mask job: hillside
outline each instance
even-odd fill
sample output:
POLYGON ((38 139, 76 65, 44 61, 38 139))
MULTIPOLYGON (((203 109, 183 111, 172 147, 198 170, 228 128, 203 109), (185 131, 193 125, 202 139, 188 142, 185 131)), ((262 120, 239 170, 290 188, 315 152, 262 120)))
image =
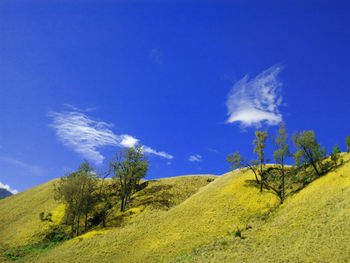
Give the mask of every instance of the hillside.
POLYGON ((172 259, 176 262, 188 261, 195 262, 350 262, 350 170, 349 155, 344 155, 344 165, 315 181, 295 195, 289 198, 261 227, 251 229, 243 233, 244 239, 228 237, 224 237, 194 250, 188 255, 172 259))
MULTIPOLYGON (((147 187, 135 194, 130 209, 122 214, 116 208, 114 218, 119 222, 118 226, 111 224, 105 229, 98 228, 86 234, 65 242, 44 253, 39 253, 23 260, 33 262, 176 262, 180 261, 207 262, 347 262, 350 258, 350 175, 349 156, 344 154, 344 165, 315 181, 299 192, 292 196, 280 207, 278 197, 267 190, 261 195, 251 173, 242 170, 228 173, 218 177, 209 175, 186 176, 148 181, 147 187), (236 237, 238 229, 242 231, 242 238, 236 237)), ((0 249, 5 250, 38 242, 48 230, 49 224, 40 222, 39 213, 52 211, 53 217, 52 226, 61 220, 63 207, 52 199, 52 186, 54 182, 50 182, 0 201, 0 219, 3 223, 0 227, 0 249)))
POLYGON ((5 189, 1 188, 0 189, 0 199, 2 199, 6 197, 8 197, 12 195, 12 193, 5 189))

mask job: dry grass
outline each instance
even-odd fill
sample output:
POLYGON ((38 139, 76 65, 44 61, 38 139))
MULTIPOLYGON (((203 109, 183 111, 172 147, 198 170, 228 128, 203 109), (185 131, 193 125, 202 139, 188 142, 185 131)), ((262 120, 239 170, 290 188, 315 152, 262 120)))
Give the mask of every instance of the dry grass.
MULTIPOLYGON (((203 180, 203 176, 194 176, 163 179, 139 192, 133 201, 134 205, 139 205, 140 210, 131 215, 129 223, 122 227, 110 228, 102 234, 96 233, 90 237, 86 236, 75 238, 66 242, 50 252, 33 261, 38 262, 157 262, 161 262, 180 253, 188 252, 203 243, 209 242, 234 230, 238 227, 244 227, 252 218, 267 213, 279 203, 278 198, 270 192, 259 193, 259 188, 249 182, 255 178, 249 173, 228 173, 218 178, 189 197, 187 193, 197 181, 203 180), (161 195, 166 195, 170 203, 174 202, 179 204, 169 209, 161 209, 157 206, 145 206, 145 201, 156 204, 155 200, 159 200, 161 195), (167 190, 160 194, 155 194, 150 188, 164 186, 167 190), (178 203, 177 199, 185 200, 178 203)), ((205 177, 205 181, 209 178, 205 177)))
MULTIPOLYGON (((31 262, 201 262, 348 262, 350 258, 350 164, 348 162, 336 170, 310 184, 304 189, 289 198, 284 205, 280 206, 278 197, 269 191, 260 194, 253 175, 248 172, 231 172, 218 177, 207 175, 170 178, 149 181, 147 187, 135 194, 127 211, 121 214, 117 206, 110 215, 108 227, 103 229, 97 228, 83 235, 65 242, 45 253, 38 254, 35 258, 31 258, 31 262), (243 239, 234 235, 238 228, 242 231, 243 239)), ((0 243, 10 247, 27 244, 36 240, 45 232, 39 218, 40 211, 53 211, 54 222, 58 222, 64 209, 52 200, 52 181, 1 202, 0 207, 5 213, 0 215, 0 220, 6 223, 0 229, 0 243)), ((350 160, 350 155, 343 154, 345 162, 350 160)))
POLYGON ((57 224, 59 223, 64 214, 64 207, 58 203, 53 198, 53 185, 54 181, 38 186, 5 199, 0 200, 0 250, 33 244, 40 242, 48 231, 50 225, 57 224), (44 211, 45 213, 52 212, 52 223, 46 222, 41 222, 39 214, 44 211))
MULTIPOLYGON (((198 249, 187 255, 173 260, 173 261, 208 262, 350 262, 350 164, 348 162, 342 166, 310 184, 304 189, 289 199, 274 214, 265 224, 258 228, 243 232, 245 239, 227 237, 219 239, 198 249)), ((349 161, 349 155, 343 154, 345 161, 349 161)))

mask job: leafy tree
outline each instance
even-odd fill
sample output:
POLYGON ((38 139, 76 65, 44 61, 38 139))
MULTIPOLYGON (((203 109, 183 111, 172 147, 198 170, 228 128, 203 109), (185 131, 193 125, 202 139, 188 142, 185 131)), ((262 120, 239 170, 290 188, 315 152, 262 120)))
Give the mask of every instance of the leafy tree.
POLYGON ((276 149, 273 154, 274 159, 275 161, 279 166, 279 170, 281 174, 281 179, 282 179, 280 196, 281 200, 281 203, 283 203, 285 198, 285 177, 286 173, 285 164, 286 159, 291 156, 291 155, 287 141, 287 136, 285 125, 281 124, 283 125, 280 125, 279 129, 274 139, 274 144, 275 142, 276 149))
POLYGON ((347 153, 349 153, 350 151, 350 134, 348 137, 347 135, 346 141, 347 153))
POLYGON ((322 169, 321 165, 321 161, 326 154, 325 147, 321 148, 320 144, 317 141, 315 137, 314 131, 303 131, 298 134, 294 133, 292 139, 295 145, 298 150, 294 155, 295 160, 295 164, 299 167, 303 166, 304 167, 311 165, 318 176, 321 176, 322 169))
POLYGON ((144 154, 142 145, 139 145, 134 148, 126 148, 118 152, 117 153, 114 158, 109 164, 114 174, 115 178, 118 182, 120 187, 121 209, 119 209, 123 212, 125 211, 127 204, 130 200, 131 196, 136 189, 139 183, 140 179, 145 177, 148 169, 148 162, 144 154))
POLYGON ((337 165, 340 155, 341 152, 337 144, 336 144, 333 149, 331 156, 331 160, 333 161, 335 165, 337 165))
POLYGON ((254 173, 255 177, 257 183, 260 184, 258 177, 257 165, 258 165, 257 161, 252 160, 248 161, 248 159, 244 158, 241 156, 239 151, 234 152, 236 153, 231 154, 227 157, 226 161, 233 164, 234 165, 229 168, 232 170, 239 168, 247 168, 251 170, 254 173))
POLYGON ((65 217, 66 215, 66 223, 71 226, 71 236, 78 235, 80 234, 80 224, 83 218, 84 222, 84 228, 87 232, 88 222, 88 217, 92 210, 95 204, 96 200, 95 196, 97 187, 97 175, 93 171, 93 169, 86 160, 79 166, 78 171, 70 173, 66 176, 60 178, 60 180, 56 183, 54 187, 55 199, 63 201, 66 206, 65 217))
POLYGON ((264 150, 266 146, 265 147, 265 142, 268 137, 268 135, 267 130, 265 131, 255 131, 255 133, 256 139, 252 142, 255 146, 254 151, 258 156, 257 169, 259 175, 261 179, 260 188, 260 192, 264 191, 263 190, 263 186, 266 182, 266 173, 264 172, 265 168, 265 161, 264 150))
POLYGON ((101 222, 103 227, 107 226, 106 225, 106 220, 108 215, 113 207, 113 203, 112 198, 115 194, 115 190, 113 184, 106 184, 105 182, 107 177, 110 176, 111 172, 110 168, 106 171, 101 173, 101 177, 100 178, 102 179, 99 185, 99 189, 97 193, 96 198, 98 200, 98 204, 96 208, 94 209, 96 210, 93 216, 94 217, 90 219, 91 224, 95 226, 100 224, 101 222))

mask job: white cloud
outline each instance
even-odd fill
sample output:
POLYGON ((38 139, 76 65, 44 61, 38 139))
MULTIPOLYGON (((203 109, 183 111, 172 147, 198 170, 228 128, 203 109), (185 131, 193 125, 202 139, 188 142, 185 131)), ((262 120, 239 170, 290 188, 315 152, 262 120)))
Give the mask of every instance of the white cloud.
POLYGON ((198 154, 194 154, 196 155, 191 155, 188 160, 191 162, 202 162, 202 156, 198 154))
POLYGON ((0 183, 0 190, 1 188, 5 189, 13 194, 17 194, 19 192, 15 189, 12 189, 9 185, 3 184, 1 181, 0 183))
POLYGON ((278 125, 282 120, 282 114, 280 113, 278 108, 282 102, 282 98, 280 94, 280 88, 282 87, 282 83, 277 78, 278 73, 283 69, 279 65, 275 65, 261 73, 254 78, 249 80, 248 74, 239 81, 235 83, 228 96, 227 102, 226 103, 229 117, 226 123, 240 122, 245 127, 252 126, 259 127, 264 123, 268 125, 278 125))
MULTIPOLYGON (((139 140, 132 136, 127 134, 117 135, 110 129, 113 125, 106 123, 93 120, 83 113, 77 111, 51 112, 48 114, 53 120, 51 125, 56 131, 57 136, 66 146, 71 148, 85 158, 94 162, 97 164, 101 164, 105 157, 100 153, 98 149, 104 146, 133 147, 138 144, 139 140)), ((157 155, 164 158, 171 159, 174 157, 173 156, 164 152, 159 152, 149 147, 144 146, 144 151, 148 153, 157 155)))
POLYGON ((137 144, 139 140, 129 135, 121 135, 120 138, 121 138, 120 145, 124 147, 129 147, 127 148, 135 147, 137 144))
POLYGON ((143 148, 144 152, 154 154, 167 159, 173 159, 173 156, 165 152, 163 152, 157 151, 149 147, 145 146, 143 146, 143 148))

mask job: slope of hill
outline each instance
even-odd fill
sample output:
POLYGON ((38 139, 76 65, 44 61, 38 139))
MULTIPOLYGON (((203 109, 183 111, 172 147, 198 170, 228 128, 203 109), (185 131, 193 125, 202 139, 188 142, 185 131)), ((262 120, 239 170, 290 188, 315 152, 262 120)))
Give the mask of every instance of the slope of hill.
MULTIPOLYGON (((147 187, 135 194, 129 210, 122 214, 115 209, 113 217, 124 221, 116 227, 112 223, 105 229, 98 228, 78 237, 65 242, 44 253, 40 253, 21 260, 33 262, 205 262, 348 262, 350 258, 350 170, 349 155, 343 154, 345 164, 310 184, 304 189, 292 196, 280 207, 278 197, 267 190, 261 195, 252 174, 244 170, 227 173, 219 177, 207 175, 170 178, 149 181, 147 187), (239 235, 238 229, 242 231, 242 237, 234 237, 239 235)), ((47 225, 40 222, 39 213, 53 211, 53 225, 61 220, 63 213, 63 207, 52 199, 52 181, 19 194, 0 201, 0 210, 5 212, 0 215, 0 219, 3 223, 0 227, 0 250, 38 242, 47 231, 47 225)))
MULTIPOLYGON (((41 242, 50 229, 50 226, 57 225, 61 220, 64 214, 64 206, 53 199, 53 193, 55 180, 46 183, 0 201, 0 235, 0 252, 23 246, 36 244, 41 242), (52 222, 41 222, 39 214, 42 212, 47 213, 52 212, 52 222)), ((146 210, 166 211, 171 207, 177 205, 185 200, 203 186, 214 180, 217 176, 207 175, 200 176, 187 176, 148 181, 147 187, 137 194, 131 205, 135 208, 127 210, 125 214, 120 214, 119 207, 115 207, 116 219, 121 218, 128 223, 132 221, 137 213, 146 210)))
MULTIPOLYGON (((28 190, 9 197, 5 199, 0 200, 0 212, 1 210, 0 219, 0 249, 12 248, 40 242, 47 231, 47 227, 40 222, 40 218, 39 216, 40 212, 46 212, 53 211, 60 205, 53 200, 53 185, 54 181, 52 181, 41 185, 40 185, 28 190)), ((58 213, 54 212, 55 216, 58 213)))
MULTIPOLYGON (((32 261, 39 262, 143 262, 163 261, 182 252, 187 252, 195 247, 233 231, 238 227, 243 228, 256 217, 263 215, 278 205, 279 201, 275 195, 269 192, 260 193, 258 188, 253 182, 255 177, 250 173, 243 173, 239 172, 229 173, 219 177, 214 181, 203 187, 196 193, 188 198, 183 202, 169 210, 147 209, 133 217, 132 223, 122 227, 98 231, 94 231, 68 241, 32 261)), ((147 188, 136 194, 142 197, 147 188)), ((136 206, 133 211, 140 210, 136 206)), ((174 178, 166 180, 174 180, 174 178)))
POLYGON ((228 237, 221 238, 211 243, 194 250, 188 255, 173 259, 172 262, 182 262, 186 261, 197 262, 350 262, 350 168, 349 155, 342 154, 346 161, 344 165, 315 181, 295 195, 288 199, 269 219, 265 224, 258 228, 252 229, 243 233, 244 239, 228 237))
POLYGON ((1 188, 0 189, 0 199, 2 199, 6 197, 8 197, 12 195, 12 193, 5 189, 1 188))

